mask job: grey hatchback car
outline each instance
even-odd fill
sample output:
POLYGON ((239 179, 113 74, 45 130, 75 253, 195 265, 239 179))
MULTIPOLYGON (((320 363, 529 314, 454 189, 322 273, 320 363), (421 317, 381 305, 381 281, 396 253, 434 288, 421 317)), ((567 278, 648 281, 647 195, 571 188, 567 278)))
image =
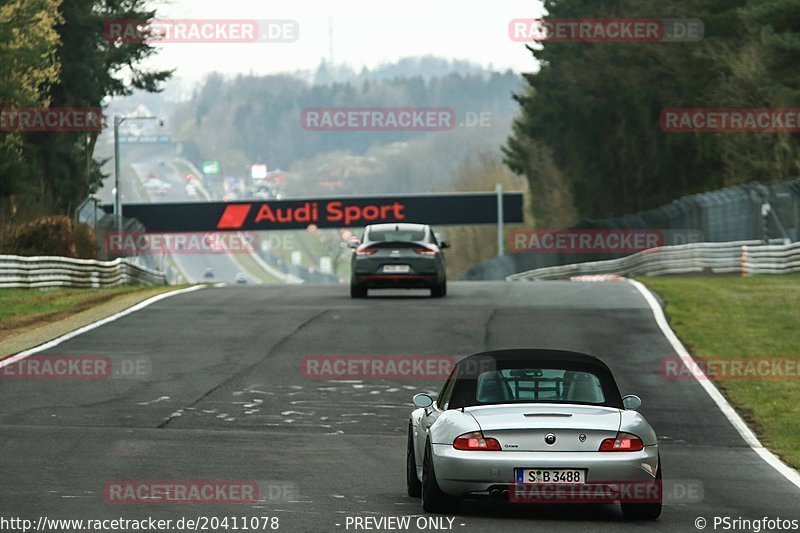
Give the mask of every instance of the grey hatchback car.
POLYGON ((352 298, 366 298, 369 289, 386 289, 399 288, 406 289, 421 288, 430 289, 432 297, 443 297, 447 294, 446 265, 442 250, 450 247, 446 241, 438 239, 436 234, 429 225, 405 223, 398 224, 379 224, 366 226, 362 240, 350 244, 354 249, 351 262, 351 282, 350 289, 352 298))

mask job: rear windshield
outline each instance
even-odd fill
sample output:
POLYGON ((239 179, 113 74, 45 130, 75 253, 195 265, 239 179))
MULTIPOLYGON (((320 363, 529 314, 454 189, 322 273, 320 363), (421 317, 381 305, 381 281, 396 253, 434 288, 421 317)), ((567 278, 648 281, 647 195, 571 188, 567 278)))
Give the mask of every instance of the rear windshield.
POLYGON ((398 231, 393 228, 375 230, 377 229, 370 230, 366 241, 377 242, 385 241, 390 242, 400 242, 425 241, 425 233, 424 229, 416 230, 400 230, 398 231))
POLYGON ((537 402, 570 402, 602 404, 606 401, 600 380, 596 375, 587 372, 558 369, 517 368, 483 372, 478 376, 476 390, 476 399, 478 403, 537 402))

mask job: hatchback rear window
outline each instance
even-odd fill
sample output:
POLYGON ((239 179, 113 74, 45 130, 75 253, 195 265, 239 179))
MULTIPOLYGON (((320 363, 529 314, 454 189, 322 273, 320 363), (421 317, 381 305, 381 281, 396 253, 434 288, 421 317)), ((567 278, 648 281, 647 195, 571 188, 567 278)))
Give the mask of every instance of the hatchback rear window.
POLYGON ((400 242, 425 241, 425 230, 402 230, 398 231, 393 229, 380 230, 371 230, 368 235, 368 241, 377 242, 400 242))

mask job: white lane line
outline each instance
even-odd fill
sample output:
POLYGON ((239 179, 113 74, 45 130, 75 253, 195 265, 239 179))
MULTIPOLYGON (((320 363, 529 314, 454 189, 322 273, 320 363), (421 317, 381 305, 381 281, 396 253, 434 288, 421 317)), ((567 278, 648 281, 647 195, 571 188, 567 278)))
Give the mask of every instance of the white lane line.
POLYGON ((160 294, 143 301, 115 314, 72 331, 43 344, 18 353, 10 357, 0 361, 0 368, 5 367, 39 352, 49 349, 77 336, 102 326, 135 312, 164 299, 205 288, 205 285, 196 285, 194 286, 160 294))
POLYGON ((789 481, 800 488, 800 473, 782 461, 764 446, 715 385, 705 375, 669 325, 663 310, 654 295, 640 282, 629 279, 627 280, 638 290, 649 305, 655 317, 656 322, 664 335, 687 368, 696 369, 693 373, 694 377, 749 446, 756 453, 768 464, 782 475, 789 481))

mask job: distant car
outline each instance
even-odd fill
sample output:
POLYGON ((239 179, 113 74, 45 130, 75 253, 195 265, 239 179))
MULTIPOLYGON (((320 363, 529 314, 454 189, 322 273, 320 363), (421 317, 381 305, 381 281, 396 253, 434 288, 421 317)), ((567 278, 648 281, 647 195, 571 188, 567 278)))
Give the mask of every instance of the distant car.
POLYGON ((237 284, 247 284, 248 280, 246 276, 242 272, 238 272, 235 276, 235 280, 237 284))
POLYGON ((447 512, 454 509, 462 498, 491 498, 496 500, 529 503, 560 503, 612 503, 619 500, 625 519, 656 520, 662 511, 662 472, 656 432, 637 410, 642 405, 639 396, 622 396, 610 370, 601 360, 586 354, 556 350, 520 349, 479 353, 459 361, 444 384, 436 400, 424 392, 413 397, 416 408, 408 419, 406 476, 408 495, 421 498, 425 512, 447 512))
POLYGON ((203 274, 203 276, 205 279, 209 279, 214 278, 214 274, 213 270, 209 267, 210 268, 206 268, 203 274))
POLYGON ((430 289, 432 297, 444 297, 447 293, 446 266, 443 250, 450 246, 445 240, 439 241, 430 225, 404 223, 400 224, 379 224, 367 226, 361 241, 355 241, 349 244, 354 250, 351 261, 351 270, 352 274, 350 288, 352 298, 366 298, 369 289, 382 289, 401 288, 405 289, 420 288, 430 289))
POLYGON ((157 178, 152 178, 145 181, 144 186, 148 191, 152 191, 161 196, 168 194, 172 190, 172 185, 157 178))
POLYGON ((264 186, 262 185, 257 188, 254 194, 256 198, 267 200, 274 199, 282 199, 283 195, 279 192, 277 188, 273 186, 264 186))

